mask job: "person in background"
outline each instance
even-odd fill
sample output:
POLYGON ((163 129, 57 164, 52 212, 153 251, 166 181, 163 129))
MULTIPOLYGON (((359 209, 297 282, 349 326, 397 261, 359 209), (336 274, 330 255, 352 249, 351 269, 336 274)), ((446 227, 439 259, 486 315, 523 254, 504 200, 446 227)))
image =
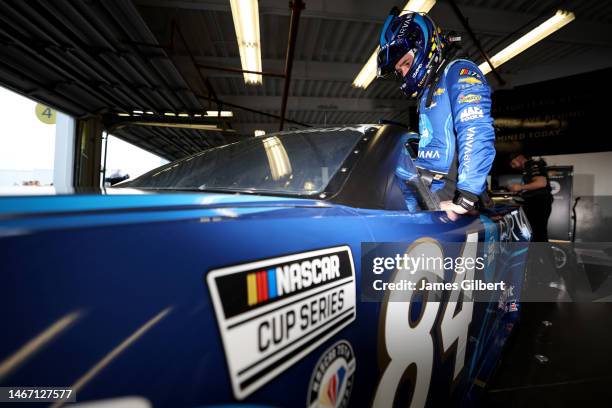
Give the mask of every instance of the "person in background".
POLYGON ((513 169, 523 171, 522 184, 515 183, 507 187, 510 191, 519 193, 525 202, 523 208, 532 229, 532 241, 537 242, 547 242, 548 238, 547 227, 552 208, 553 197, 552 197, 550 184, 548 179, 546 162, 542 159, 536 160, 522 154, 517 154, 511 160, 510 164, 513 169))

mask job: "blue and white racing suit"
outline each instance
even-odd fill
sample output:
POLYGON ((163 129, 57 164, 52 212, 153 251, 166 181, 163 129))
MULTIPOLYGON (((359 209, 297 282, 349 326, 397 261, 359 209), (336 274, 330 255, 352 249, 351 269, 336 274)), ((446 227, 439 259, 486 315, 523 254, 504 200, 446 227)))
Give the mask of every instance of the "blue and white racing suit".
MULTIPOLYGON (((417 168, 428 172, 434 176, 431 185, 431 191, 436 192, 440 200, 452 200, 457 190, 467 198, 476 201, 486 188, 486 180, 495 156, 493 120, 491 116, 491 92, 483 74, 473 62, 463 59, 457 59, 447 65, 436 84, 425 89, 418 102, 420 140, 419 145, 418 157, 415 163, 417 168), (434 92, 430 107, 426 106, 428 94, 434 92)), ((401 159, 395 174, 402 180, 406 180, 407 175, 401 159)), ((403 188, 409 210, 414 210, 414 198, 403 188)))

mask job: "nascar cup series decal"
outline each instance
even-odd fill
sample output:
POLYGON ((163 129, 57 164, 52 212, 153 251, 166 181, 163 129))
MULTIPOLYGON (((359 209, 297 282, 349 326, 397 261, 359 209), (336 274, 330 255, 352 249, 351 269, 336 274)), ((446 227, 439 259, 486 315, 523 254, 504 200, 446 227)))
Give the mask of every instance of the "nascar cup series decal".
POLYGON ((354 263, 349 246, 341 246, 296 254, 238 265, 210 271, 206 277, 222 339, 235 398, 243 399, 278 375, 350 323, 355 320, 356 293, 354 263))
POLYGON ((338 342, 328 349, 324 353, 316 364, 309 384, 307 406, 309 408, 342 408, 347 406, 349 401, 352 389, 356 365, 353 350, 349 342, 343 340, 338 342))

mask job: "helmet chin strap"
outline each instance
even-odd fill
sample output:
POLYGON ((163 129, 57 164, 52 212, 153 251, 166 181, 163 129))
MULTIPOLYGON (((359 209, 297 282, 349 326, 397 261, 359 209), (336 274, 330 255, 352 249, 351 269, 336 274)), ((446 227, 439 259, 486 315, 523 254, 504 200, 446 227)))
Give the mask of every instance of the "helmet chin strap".
POLYGON ((437 66, 434 75, 431 77, 429 77, 429 72, 425 83, 419 96, 420 97, 426 89, 429 89, 425 106, 427 109, 431 106, 433 99, 434 93, 431 89, 435 89, 440 81, 441 75, 445 68, 455 55, 457 51, 456 49, 449 49, 445 54, 441 61, 437 66))

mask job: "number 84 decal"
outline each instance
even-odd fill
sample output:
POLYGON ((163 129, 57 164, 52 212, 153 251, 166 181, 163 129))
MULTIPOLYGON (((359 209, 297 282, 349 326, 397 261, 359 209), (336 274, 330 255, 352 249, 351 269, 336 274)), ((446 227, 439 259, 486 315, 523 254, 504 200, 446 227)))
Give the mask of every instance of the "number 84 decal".
MULTIPOLYGON (((452 291, 448 302, 427 301, 428 294, 426 292, 419 306, 421 310, 416 321, 409 319, 418 303, 410 301, 422 293, 415 291, 390 291, 381 312, 381 322, 383 334, 383 348, 388 358, 374 398, 373 407, 384 408, 393 406, 401 383, 408 378, 412 386, 410 407, 421 407, 425 406, 432 374, 434 355, 434 333, 438 331, 443 357, 448 358, 451 352, 455 350, 453 381, 457 379, 464 366, 466 353, 469 326, 472 320, 473 302, 461 302, 459 312, 457 306, 461 291, 452 291), (439 311, 441 317, 438 327, 434 327, 439 311)), ((406 256, 445 257, 441 245, 433 239, 424 238, 416 241, 406 251, 406 256)), ((401 269, 396 272, 393 281, 399 282, 405 279, 417 282, 424 280, 431 281, 444 278, 444 270, 439 266, 430 271, 418 270, 414 273, 401 269)), ((478 240, 478 232, 468 234, 460 257, 476 259, 478 240)), ((474 279, 474 268, 466 268, 465 274, 461 274, 462 279, 474 279)), ((464 298, 471 298, 471 290, 464 290, 464 298)), ((460 274, 454 273, 455 282, 460 279, 460 274)))

